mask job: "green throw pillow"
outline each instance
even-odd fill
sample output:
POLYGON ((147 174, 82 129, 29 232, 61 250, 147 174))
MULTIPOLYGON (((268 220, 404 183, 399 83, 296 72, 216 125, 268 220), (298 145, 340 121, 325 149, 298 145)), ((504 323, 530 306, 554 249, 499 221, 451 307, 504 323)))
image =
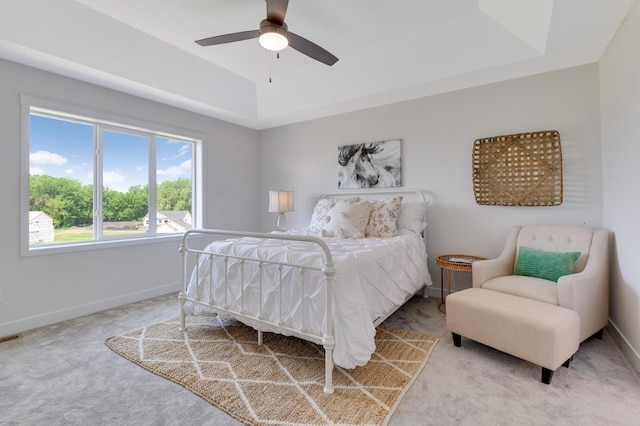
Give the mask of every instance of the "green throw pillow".
POLYGON ((574 264, 580 255, 580 252, 552 252, 537 250, 522 246, 519 249, 519 254, 514 275, 528 276, 535 277, 557 282, 559 278, 564 275, 568 275, 574 273, 574 264))

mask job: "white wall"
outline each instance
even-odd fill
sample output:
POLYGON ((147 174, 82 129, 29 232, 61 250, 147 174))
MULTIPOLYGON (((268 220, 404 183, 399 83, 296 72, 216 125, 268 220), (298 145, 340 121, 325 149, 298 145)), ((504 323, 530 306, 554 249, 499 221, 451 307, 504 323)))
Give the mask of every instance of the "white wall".
POLYGON ((164 124, 205 134, 204 159, 205 226, 254 230, 259 226, 256 214, 259 176, 258 135, 256 131, 220 121, 6 61, 0 59, 0 194, 2 234, 0 241, 0 288, 3 292, 0 307, 0 336, 153 296, 167 293, 178 289, 180 266, 177 242, 20 258, 19 226, 20 176, 20 94, 25 94, 164 124), (237 173, 241 164, 242 174, 237 173))
POLYGON ((640 167, 637 163, 640 158, 640 51, 637 44, 640 39, 640 2, 635 2, 600 63, 600 72, 602 125, 603 179, 603 223, 614 233, 611 268, 610 328, 627 357, 633 364, 636 370, 640 371, 640 266, 637 256, 639 252, 640 230, 639 212, 640 203, 637 186, 640 182, 640 167))
MULTIPOLYGON (((316 195, 321 191, 337 191, 337 145, 397 138, 402 138, 403 185, 429 191, 435 197, 435 205, 429 210, 428 243, 430 269, 435 285, 430 294, 439 295, 440 272, 435 263, 436 255, 446 253, 465 253, 491 257, 497 256, 501 250, 509 227, 514 224, 563 223, 588 226, 598 228, 602 226, 601 207, 602 203, 598 76, 598 65, 589 65, 375 108, 261 131, 261 197, 265 198, 268 190, 283 188, 295 191, 296 211, 287 214, 289 227, 304 227, 308 223, 316 195), (478 206, 475 202, 472 184, 472 144, 478 138, 554 128, 560 132, 563 153, 564 175, 564 203, 557 207, 508 207, 478 206)), ((262 207, 261 227, 265 230, 273 229, 276 215, 266 213, 266 200, 262 207)), ((470 274, 459 274, 451 281, 454 289, 470 285, 470 274)))

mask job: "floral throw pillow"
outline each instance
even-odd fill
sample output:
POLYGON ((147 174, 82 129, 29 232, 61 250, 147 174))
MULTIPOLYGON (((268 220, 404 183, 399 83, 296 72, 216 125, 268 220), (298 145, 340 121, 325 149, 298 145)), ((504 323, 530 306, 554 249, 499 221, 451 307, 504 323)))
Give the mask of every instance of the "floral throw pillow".
POLYGON ((373 206, 365 232, 366 237, 379 237, 384 238, 397 236, 397 221, 403 196, 379 201, 368 201, 373 206))

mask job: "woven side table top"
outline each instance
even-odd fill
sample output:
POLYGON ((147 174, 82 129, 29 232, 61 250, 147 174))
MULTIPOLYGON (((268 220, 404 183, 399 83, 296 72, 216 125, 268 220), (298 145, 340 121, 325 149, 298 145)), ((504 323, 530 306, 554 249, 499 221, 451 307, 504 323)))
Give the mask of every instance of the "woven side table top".
POLYGON ((472 269, 472 262, 479 260, 487 260, 487 258, 482 257, 478 256, 461 254, 446 254, 437 256, 436 261, 438 267, 452 271, 470 272, 472 269), (464 261, 455 261, 455 259, 464 259, 464 261))

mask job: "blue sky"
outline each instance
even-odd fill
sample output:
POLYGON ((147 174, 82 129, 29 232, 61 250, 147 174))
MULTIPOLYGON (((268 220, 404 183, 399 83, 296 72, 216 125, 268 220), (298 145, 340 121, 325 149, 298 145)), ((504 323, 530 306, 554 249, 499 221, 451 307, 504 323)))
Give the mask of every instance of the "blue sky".
MULTIPOLYGON (((58 120, 31 114, 30 133, 30 174, 46 174, 57 177, 68 177, 77 179, 84 184, 92 184, 93 174, 93 126, 69 121, 58 120)), ((103 136, 104 163, 103 167, 104 183, 110 189, 126 192, 131 185, 144 185, 148 183, 148 150, 146 138, 138 135, 120 133, 105 129, 103 136)), ((188 143, 157 137, 157 182, 191 177, 192 145, 188 143)))

